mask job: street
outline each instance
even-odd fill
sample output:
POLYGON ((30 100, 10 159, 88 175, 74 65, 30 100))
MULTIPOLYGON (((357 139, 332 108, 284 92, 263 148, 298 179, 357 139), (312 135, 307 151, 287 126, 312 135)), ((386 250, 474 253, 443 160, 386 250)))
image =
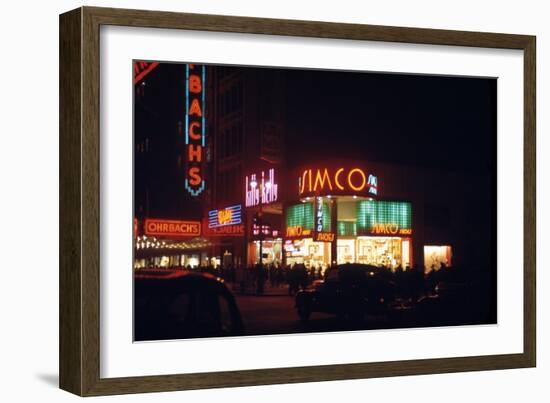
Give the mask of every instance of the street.
POLYGON ((332 331, 341 331, 375 329, 392 327, 385 318, 375 317, 367 317, 367 320, 358 323, 339 319, 336 315, 314 312, 307 322, 301 322, 296 311, 294 297, 288 295, 288 287, 284 286, 279 288, 267 288, 264 295, 240 295, 235 292, 235 298, 243 319, 246 335, 286 334, 291 333, 308 333, 332 331))

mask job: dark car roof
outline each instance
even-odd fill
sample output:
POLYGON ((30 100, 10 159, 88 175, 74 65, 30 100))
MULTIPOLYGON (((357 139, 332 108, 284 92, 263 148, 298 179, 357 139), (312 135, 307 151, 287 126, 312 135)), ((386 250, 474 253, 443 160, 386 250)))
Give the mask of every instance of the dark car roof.
POLYGON ((379 267, 371 265, 354 263, 345 263, 332 268, 326 274, 326 280, 330 281, 351 282, 359 282, 375 280, 388 280, 389 270, 383 267, 379 267))
POLYGON ((143 270, 134 273, 134 283, 138 288, 142 285, 148 287, 161 287, 165 289, 176 287, 180 289, 189 287, 200 288, 205 288, 216 289, 224 291, 228 290, 225 285, 224 280, 209 273, 185 270, 164 270, 143 270))

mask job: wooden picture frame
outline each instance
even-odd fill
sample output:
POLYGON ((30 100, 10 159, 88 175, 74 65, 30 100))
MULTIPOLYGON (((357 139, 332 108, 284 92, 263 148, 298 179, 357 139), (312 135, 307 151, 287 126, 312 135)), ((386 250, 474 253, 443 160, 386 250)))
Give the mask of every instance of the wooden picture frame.
POLYGON ((535 197, 536 193, 535 150, 535 36, 317 22, 163 12, 84 7, 60 15, 60 306, 60 388, 84 396, 305 382, 364 378, 532 367, 536 365, 535 255, 536 249, 535 197), (523 294, 524 302, 523 353, 511 354, 332 365, 116 378, 100 378, 99 258, 100 232, 99 190, 100 182, 99 113, 100 25, 113 25, 243 33, 393 42, 523 50, 524 70, 524 152, 524 241, 523 294))

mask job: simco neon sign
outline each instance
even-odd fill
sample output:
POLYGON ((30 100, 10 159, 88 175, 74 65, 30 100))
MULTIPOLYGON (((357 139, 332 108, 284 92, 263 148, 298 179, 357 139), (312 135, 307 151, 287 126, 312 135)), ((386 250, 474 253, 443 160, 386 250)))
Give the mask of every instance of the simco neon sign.
POLYGON ((379 235, 381 234, 386 235, 412 235, 412 228, 400 228, 398 224, 391 223, 385 224, 387 223, 375 223, 371 229, 369 233, 379 235))
POLYGON ((331 168, 325 168, 307 169, 303 171, 299 179, 299 196, 316 195, 344 194, 351 195, 363 194, 374 195, 378 195, 378 180, 376 176, 367 173, 360 167, 351 168, 340 167, 335 169, 331 168))
POLYGON ((195 197, 201 194, 205 188, 204 172, 203 161, 205 157, 205 146, 206 142, 205 133, 206 128, 205 123, 205 89, 206 67, 189 64, 186 67, 186 95, 185 138, 185 151, 186 169, 185 188, 191 195, 195 197))
POLYGON ((259 175, 255 174, 247 175, 245 178, 246 200, 245 207, 253 207, 261 204, 263 205, 272 203, 278 201, 278 185, 275 178, 275 170, 272 168, 268 170, 267 175, 263 170, 259 175))

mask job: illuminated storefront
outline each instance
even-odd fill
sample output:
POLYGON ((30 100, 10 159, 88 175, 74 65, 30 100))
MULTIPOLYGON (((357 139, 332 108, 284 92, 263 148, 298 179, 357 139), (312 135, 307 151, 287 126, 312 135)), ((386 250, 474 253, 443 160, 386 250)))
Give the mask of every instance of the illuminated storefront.
POLYGON ((451 266, 452 262, 452 250, 451 246, 447 245, 424 245, 424 266, 427 271, 435 270, 439 270, 443 264, 447 266, 451 266))
POLYGON ((209 256, 208 251, 211 247, 211 243, 202 236, 202 226, 200 221, 147 218, 143 222, 142 230, 137 220, 134 221, 135 248, 134 253, 134 268, 138 270, 150 268, 162 269, 187 268, 194 268, 211 264, 212 260, 209 256))
POLYGON ((309 267, 318 267, 325 268, 331 264, 360 263, 386 267, 394 269, 412 267, 412 233, 412 204, 404 201, 375 200, 380 194, 378 177, 361 166, 310 167, 299 172, 298 183, 298 196, 300 203, 292 204, 286 207, 285 254, 286 264, 302 263, 309 267))
POLYGON ((285 250, 286 265, 304 264, 308 267, 320 267, 324 269, 331 263, 331 250, 329 242, 315 241, 315 234, 320 233, 330 233, 331 222, 330 211, 330 207, 328 203, 321 204, 310 202, 306 202, 288 206, 286 213, 285 250))
POLYGON ((326 267, 331 261, 331 251, 329 238, 321 240, 319 233, 330 233, 332 215, 330 210, 333 205, 337 205, 336 242, 336 264, 361 263, 394 268, 401 267, 405 268, 412 265, 412 208, 409 202, 383 201, 370 200, 352 196, 348 197, 331 198, 331 203, 325 203, 322 215, 322 227, 316 229, 324 232, 314 231, 315 221, 315 202, 305 202, 289 206, 286 215, 287 221, 285 249, 288 264, 298 263, 326 267))
MULTIPOLYGON (((282 262, 282 238, 270 238, 270 239, 262 241, 261 254, 262 252, 262 264, 267 265, 272 265, 280 267, 282 262)), ((257 240, 250 243, 250 255, 254 259, 249 263, 253 264, 260 261, 260 242, 261 241, 257 240)))
POLYGON ((261 262, 265 265, 281 266, 283 261, 282 252, 282 240, 279 230, 266 223, 259 225, 257 223, 253 223, 251 229, 251 239, 248 243, 248 265, 251 266, 261 262))

